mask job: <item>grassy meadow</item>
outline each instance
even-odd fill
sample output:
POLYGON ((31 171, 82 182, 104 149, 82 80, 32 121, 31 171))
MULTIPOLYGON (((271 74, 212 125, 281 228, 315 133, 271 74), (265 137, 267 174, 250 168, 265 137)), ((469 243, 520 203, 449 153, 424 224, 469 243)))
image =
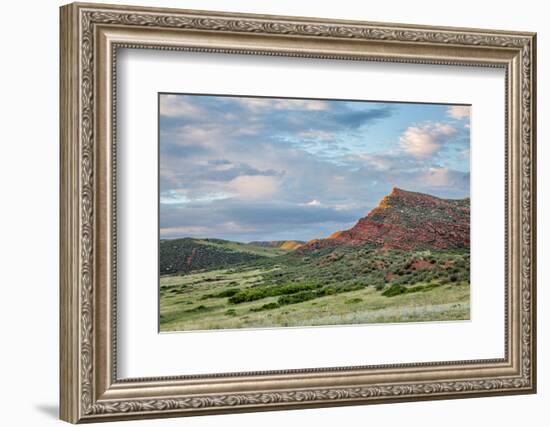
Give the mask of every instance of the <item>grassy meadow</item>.
MULTIPOLYGON (((204 256, 212 267, 188 271, 183 267, 176 273, 172 264, 161 264, 161 271, 171 271, 160 278, 160 331, 172 331, 309 326, 422 321, 467 320, 470 312, 469 251, 417 251, 383 250, 368 246, 314 251, 308 254, 297 251, 284 251, 277 247, 265 248, 231 242, 182 239, 179 245, 170 240, 164 243, 165 260, 204 256)), ((161 241, 161 261, 163 252, 161 241)))

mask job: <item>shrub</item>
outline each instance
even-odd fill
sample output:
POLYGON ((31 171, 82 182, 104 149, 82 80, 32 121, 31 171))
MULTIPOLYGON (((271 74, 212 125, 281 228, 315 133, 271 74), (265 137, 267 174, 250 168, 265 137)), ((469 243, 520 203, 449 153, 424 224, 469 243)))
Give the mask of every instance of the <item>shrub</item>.
POLYGON ((390 297, 407 293, 408 292, 407 288, 401 285, 397 284, 389 287, 389 288, 382 292, 382 295, 385 296, 390 297))
POLYGON ((294 294, 281 296, 278 300, 279 305, 283 305, 299 303, 313 299, 317 297, 317 293, 310 291, 304 291, 294 294))
POLYGON ((221 298, 226 297, 231 297, 236 294, 241 290, 237 288, 228 288, 230 289, 226 289, 215 295, 215 297, 221 298))
POLYGON ((263 305, 259 307, 254 307, 250 309, 250 311, 255 312, 263 311, 278 308, 279 306, 280 305, 276 302, 272 302, 263 305))
POLYGON ((319 287, 319 285, 311 283, 301 283, 303 284, 297 283, 291 283, 293 284, 289 284, 278 287, 276 291, 278 295, 284 295, 291 294, 302 291, 307 290, 311 290, 319 287))
POLYGON ((207 294, 203 295, 200 299, 203 300, 211 298, 221 298, 230 297, 236 294, 241 290, 236 288, 231 288, 222 291, 216 294, 207 294))
POLYGON ((420 285, 412 287, 407 287, 399 285, 393 285, 381 294, 388 297, 392 297, 398 295, 409 293, 422 292, 426 292, 431 290, 440 286, 439 284, 435 283, 430 283, 432 284, 420 285))
POLYGON ((430 283, 432 284, 423 285, 412 288, 408 290, 409 293, 416 292, 425 292, 431 290, 440 286, 439 284, 435 283, 430 283))
POLYGON ((253 301, 267 297, 269 294, 266 289, 258 288, 251 288, 242 290, 237 293, 228 299, 229 303, 237 304, 245 302, 253 301))
POLYGON ((352 284, 345 287, 345 290, 348 291, 363 289, 365 286, 364 284, 358 281, 356 281, 356 282, 352 284))
POLYGON ((321 289, 319 289, 316 293, 317 297, 320 297, 328 295, 332 295, 337 293, 337 290, 331 287, 325 287, 321 289))
POLYGON ((290 295, 319 288, 320 285, 313 283, 289 283, 291 284, 265 286, 245 289, 237 292, 228 299, 230 303, 236 304, 253 301, 272 296, 290 295))
POLYGON ((187 312, 192 313, 200 313, 212 310, 212 309, 213 308, 202 305, 200 305, 191 309, 187 310, 187 312))

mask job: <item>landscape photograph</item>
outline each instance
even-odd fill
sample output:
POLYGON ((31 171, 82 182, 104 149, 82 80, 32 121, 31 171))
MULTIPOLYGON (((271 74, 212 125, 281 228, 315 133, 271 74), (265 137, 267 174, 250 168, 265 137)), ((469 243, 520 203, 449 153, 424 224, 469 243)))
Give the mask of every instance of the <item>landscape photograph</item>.
POLYGON ((389 323, 470 320, 470 106, 448 104, 159 93, 159 331, 164 332, 350 325, 389 323))

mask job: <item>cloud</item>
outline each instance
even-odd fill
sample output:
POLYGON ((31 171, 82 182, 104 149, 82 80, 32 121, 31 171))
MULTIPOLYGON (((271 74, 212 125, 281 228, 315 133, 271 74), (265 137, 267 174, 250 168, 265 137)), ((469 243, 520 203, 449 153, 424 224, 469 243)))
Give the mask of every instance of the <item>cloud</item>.
POLYGON ((236 193, 237 198, 247 200, 261 200, 273 196, 279 192, 279 185, 276 178, 271 176, 253 175, 244 175, 234 178, 229 184, 229 188, 233 189, 236 193))
POLYGON ((276 102, 275 109, 294 110, 322 111, 329 109, 329 105, 327 102, 318 100, 301 100, 281 99, 276 102))
POLYGON ((469 181, 469 173, 465 173, 451 170, 445 167, 434 167, 429 169, 419 178, 425 182, 426 187, 448 187, 461 188, 465 181, 469 181))
POLYGON ((206 193, 196 197, 190 197, 187 195, 185 190, 169 190, 160 194, 160 203, 165 205, 169 205, 173 204, 175 205, 188 203, 205 202, 210 202, 216 200, 221 200, 230 198, 232 195, 228 193, 206 193))
POLYGON ((413 104, 401 104, 319 101, 205 96, 175 95, 185 101, 169 99, 164 110, 173 116, 160 115, 160 183, 161 203, 160 214, 161 232, 164 237, 216 237, 242 241, 290 239, 306 240, 330 235, 334 230, 348 228, 365 215, 395 186, 433 194, 442 197, 463 197, 469 194, 469 163, 463 150, 469 148, 469 133, 461 124, 455 128, 448 124, 447 105, 432 106, 429 112, 413 104))
POLYGON ((431 168, 424 174, 423 179, 425 179, 427 184, 431 186, 447 186, 450 182, 451 176, 447 168, 431 168))
POLYGON ((314 209, 304 205, 275 201, 233 200, 215 201, 209 204, 202 204, 179 206, 172 205, 164 206, 161 212, 160 225, 161 237, 166 238, 186 236, 197 237, 214 237, 240 241, 261 240, 295 239, 306 240, 313 238, 330 235, 335 229, 352 226, 358 218, 358 213, 353 211, 344 211, 328 207, 318 206, 314 209), (185 218, 185 224, 181 223, 181 218, 185 218))
POLYGON ((279 177, 284 175, 284 172, 271 169, 260 169, 252 166, 246 163, 229 163, 214 165, 208 164, 198 168, 193 175, 193 179, 199 179, 211 181, 230 181, 240 177, 253 177, 257 176, 272 177, 279 177))
POLYGON ((448 124, 440 123, 430 123, 420 126, 412 126, 407 128, 400 137, 400 145, 403 150, 412 155, 419 158, 424 158, 432 156, 438 152, 444 142, 457 133, 457 129, 448 124))
POLYGON ((321 111, 328 109, 329 107, 328 103, 320 100, 287 99, 275 98, 252 98, 240 97, 242 98, 237 98, 239 103, 243 106, 253 111, 264 110, 298 110, 321 111))
POLYGON ((299 138, 312 139, 316 139, 325 141, 330 140, 334 138, 334 133, 329 131, 319 130, 309 129, 309 130, 298 133, 299 138))
POLYGON ((470 149, 469 147, 459 151, 458 155, 459 159, 464 160, 469 162, 470 158, 470 149))
POLYGON ((239 235, 243 233, 254 233, 259 230, 256 228, 239 224, 233 221, 226 221, 226 222, 215 224, 210 224, 206 226, 187 226, 161 227, 160 230, 161 238, 169 238, 182 236, 201 237, 215 237, 221 235, 239 235))
POLYGON ((370 165, 377 170, 382 171, 388 170, 390 167, 390 163, 387 159, 382 156, 379 156, 367 154, 362 154, 360 157, 366 162, 370 165))
POLYGON ((177 226, 173 227, 160 227, 161 238, 165 238, 181 236, 202 236, 206 235, 211 231, 211 227, 207 226, 177 226))
POLYGON ((458 120, 471 117, 470 116, 470 106, 461 106, 458 105, 454 106, 450 106, 447 110, 447 115, 452 118, 458 120))
POLYGON ((381 119, 387 118, 391 116, 393 111, 391 106, 384 106, 386 107, 363 110, 350 110, 339 112, 334 117, 338 122, 352 128, 358 128, 368 123, 371 123, 381 119))
POLYGON ((160 107, 160 115, 167 117, 200 117, 205 112, 193 102, 188 102, 189 98, 182 96, 170 94, 162 94, 159 99, 160 107))

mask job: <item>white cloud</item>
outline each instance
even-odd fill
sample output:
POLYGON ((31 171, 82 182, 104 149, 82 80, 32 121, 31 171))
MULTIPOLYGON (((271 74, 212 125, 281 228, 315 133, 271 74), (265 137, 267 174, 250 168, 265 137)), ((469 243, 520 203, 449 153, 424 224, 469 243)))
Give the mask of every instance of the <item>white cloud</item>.
POLYGON ((447 111, 447 115, 455 119, 459 119, 468 118, 470 117, 470 106, 450 106, 447 111))
POLYGON ((329 106, 326 102, 317 100, 300 100, 292 99, 294 100, 286 99, 282 99, 277 101, 276 108, 279 109, 286 109, 303 110, 318 111, 327 110, 329 106))
POLYGON ((257 125, 242 125, 234 124, 230 125, 225 123, 213 124, 196 124, 192 123, 180 126, 163 133, 161 131, 161 137, 167 142, 161 142, 161 145, 168 145, 184 147, 188 147, 193 146, 216 151, 223 152, 235 142, 239 137, 257 135, 261 130, 261 126, 257 125))
POLYGON ((419 158, 424 158, 432 156, 438 152, 441 148, 442 143, 457 133, 457 131, 452 125, 441 123, 429 123, 422 126, 411 126, 404 131, 400 138, 400 144, 403 150, 412 155, 419 158))
POLYGON ((311 130, 300 132, 298 135, 299 137, 309 139, 317 139, 325 141, 330 140, 334 138, 334 133, 326 131, 320 130, 315 130, 309 129, 311 130))
POLYGON ((184 190, 170 190, 160 194, 160 203, 166 205, 177 205, 190 203, 203 202, 210 202, 218 200, 222 200, 230 198, 232 194, 224 193, 207 193, 199 196, 191 197, 185 194, 187 192, 184 190))
POLYGON ((251 110, 259 110, 271 107, 273 103, 273 100, 266 98, 239 98, 235 100, 237 101, 243 106, 251 110))
POLYGON ((429 169, 419 177, 419 182, 428 187, 438 187, 442 188, 449 187, 460 188, 467 176, 464 173, 450 169, 446 167, 433 167, 429 169))
POLYGON ((331 209, 335 211, 347 211, 357 209, 360 205, 354 202, 344 203, 324 203, 317 199, 314 199, 306 203, 299 204, 300 206, 313 207, 318 207, 327 209, 331 209))
POLYGON ((253 175, 255 176, 247 175, 242 175, 235 178, 228 183, 230 189, 237 193, 236 195, 239 199, 248 200, 259 200, 268 198, 275 195, 279 192, 279 184, 276 177, 271 176, 253 175))
POLYGON ((469 160, 470 156, 470 149, 468 148, 464 148, 466 149, 461 150, 458 155, 459 159, 464 160, 469 160))
POLYGON ((168 117, 200 117, 204 113, 201 108, 191 102, 188 102, 186 97, 174 95, 160 95, 160 115, 168 117))
POLYGON ((235 221, 224 221, 224 222, 207 226, 198 225, 190 226, 161 227, 160 232, 161 238, 171 238, 181 236, 201 237, 215 235, 234 234, 255 232, 258 231, 256 227, 248 226, 239 223, 235 221))
POLYGON ((288 110, 302 110, 319 111, 326 110, 330 107, 327 102, 316 100, 286 99, 258 98, 239 98, 238 100, 240 104, 251 110, 256 111, 265 109, 288 110))
MULTIPOLYGON (((370 166, 379 171, 384 171, 388 170, 392 166, 390 159, 386 156, 375 155, 364 153, 359 155, 359 158, 363 161, 367 162, 370 166)), ((354 157, 349 157, 352 158, 354 157)))
POLYGON ((202 226, 178 226, 176 227, 161 227, 160 230, 161 237, 170 237, 174 235, 190 235, 194 236, 199 235, 205 235, 210 231, 210 227, 202 226))

